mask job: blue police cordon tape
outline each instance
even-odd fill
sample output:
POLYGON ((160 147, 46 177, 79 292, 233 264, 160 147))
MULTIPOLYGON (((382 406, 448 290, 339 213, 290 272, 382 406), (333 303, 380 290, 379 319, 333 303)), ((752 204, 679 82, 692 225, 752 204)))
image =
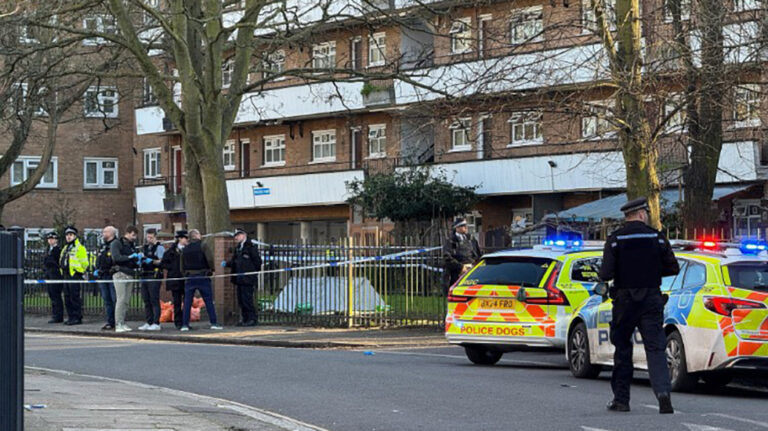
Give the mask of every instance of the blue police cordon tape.
MULTIPOLYGON (((158 279, 141 279, 129 280, 133 283, 165 281, 183 281, 193 279, 208 278, 212 279, 219 278, 226 278, 234 276, 244 276, 274 273, 293 272, 305 270, 344 266, 349 265, 356 265, 368 262, 386 260, 399 260, 400 257, 420 254, 441 249, 441 247, 431 247, 433 248, 418 249, 381 256, 375 256, 344 261, 324 263, 300 267, 289 267, 277 269, 238 273, 223 274, 207 276, 198 276, 158 279)), ((32 285, 37 284, 59 284, 82 283, 94 284, 113 283, 113 280, 25 280, 24 284, 32 285)), ((435 268, 431 267, 433 271, 438 270, 442 272, 442 268, 435 268)), ((419 264, 430 269, 425 264, 419 264)))

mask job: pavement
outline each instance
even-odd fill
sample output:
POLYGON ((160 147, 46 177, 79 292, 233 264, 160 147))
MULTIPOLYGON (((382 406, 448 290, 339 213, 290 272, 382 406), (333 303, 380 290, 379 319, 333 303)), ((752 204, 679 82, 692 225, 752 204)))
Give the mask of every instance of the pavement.
POLYGON ((27 368, 25 374, 25 400, 24 429, 28 431, 139 431, 143 430, 168 431, 280 431, 286 430, 316 431, 321 429, 283 416, 224 400, 149 385, 106 378, 35 368, 27 368))
POLYGON ((103 321, 99 319, 87 319, 82 325, 68 326, 61 324, 48 324, 49 316, 26 315, 25 320, 25 332, 32 333, 60 334, 117 338, 196 343, 325 349, 334 348, 346 349, 432 347, 444 347, 448 346, 441 329, 433 327, 423 328, 396 328, 374 329, 367 328, 335 329, 304 327, 261 326, 251 327, 226 327, 222 330, 210 330, 207 322, 195 322, 191 324, 192 331, 182 333, 174 327, 172 323, 165 323, 161 331, 140 331, 136 329, 145 322, 126 322, 134 331, 123 333, 116 333, 112 331, 102 331, 103 321))

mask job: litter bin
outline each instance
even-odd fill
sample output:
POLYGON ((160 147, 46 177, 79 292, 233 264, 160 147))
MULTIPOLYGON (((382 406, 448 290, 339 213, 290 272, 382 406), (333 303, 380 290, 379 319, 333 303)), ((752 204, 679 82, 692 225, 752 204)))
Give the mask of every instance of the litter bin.
POLYGON ((0 387, 0 430, 19 431, 23 430, 23 355, 24 351, 23 332, 23 239, 16 233, 4 231, 0 233, 0 329, 0 387))

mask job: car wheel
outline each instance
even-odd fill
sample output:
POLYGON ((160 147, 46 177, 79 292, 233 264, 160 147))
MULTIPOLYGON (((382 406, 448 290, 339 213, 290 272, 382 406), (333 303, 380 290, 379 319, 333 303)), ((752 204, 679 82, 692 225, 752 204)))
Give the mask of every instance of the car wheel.
POLYGON ((465 352, 469 360, 475 364, 482 365, 493 365, 499 361, 503 353, 498 351, 493 351, 483 347, 477 346, 465 346, 465 352))
POLYGON ((704 383, 709 387, 715 389, 722 388, 728 385, 732 380, 732 376, 725 374, 705 374, 701 376, 704 383))
POLYGON ((569 334, 568 345, 568 356, 571 373, 578 378, 596 378, 602 370, 602 366, 591 364, 589 343, 586 326, 580 321, 569 334))
POLYGON ((679 332, 675 331, 667 335, 666 351, 666 355, 669 372, 672 391, 681 392, 691 391, 695 386, 698 380, 697 376, 688 373, 687 369, 686 356, 682 338, 679 332))

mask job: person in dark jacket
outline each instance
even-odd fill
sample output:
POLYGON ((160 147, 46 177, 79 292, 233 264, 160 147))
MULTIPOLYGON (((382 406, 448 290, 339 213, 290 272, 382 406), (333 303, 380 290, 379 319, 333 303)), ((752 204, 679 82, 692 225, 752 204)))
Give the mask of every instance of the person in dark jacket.
POLYGON ((160 321, 160 289, 162 282, 161 261, 165 251, 164 247, 157 241, 157 233, 156 229, 148 229, 146 233, 146 240, 142 250, 143 255, 141 267, 141 291, 142 297, 145 307, 146 324, 139 327, 138 330, 158 331, 161 330, 160 321))
POLYGON ((608 410, 625 412, 629 411, 630 387, 634 369, 632 360, 633 350, 632 337, 637 327, 642 338, 647 360, 651 385, 659 403, 659 413, 674 413, 670 398, 671 387, 666 355, 666 338, 663 327, 665 299, 662 295, 660 288, 662 277, 678 274, 679 265, 665 236, 660 232, 647 225, 649 208, 645 197, 626 203, 621 209, 625 214, 626 224, 610 236, 605 244, 599 277, 605 281, 614 280, 611 296, 613 300, 612 319, 610 323, 610 340, 615 347, 613 371, 611 381, 614 398, 607 405, 608 410))
POLYGON ((210 265, 202 247, 201 236, 200 232, 195 229, 189 230, 190 242, 183 250, 181 256, 181 269, 184 276, 188 278, 185 284, 184 301, 183 324, 181 331, 189 331, 190 314, 195 291, 199 291, 204 301, 206 309, 210 319, 211 329, 218 330, 224 329, 217 322, 211 279, 209 278, 212 273, 210 265))
MULTIPOLYGON (((62 279, 59 264, 61 249, 58 245, 59 235, 55 232, 50 232, 46 235, 48 247, 43 264, 45 280, 58 280, 62 279)), ((50 283, 46 285, 51 302, 52 312, 52 318, 47 322, 51 324, 63 322, 64 301, 62 296, 63 292, 63 284, 54 283, 50 283)))
POLYGON ((139 267, 139 263, 143 257, 141 253, 136 251, 136 246, 135 242, 138 236, 138 230, 134 225, 129 225, 120 239, 112 242, 111 247, 112 259, 115 266, 113 277, 116 293, 115 328, 115 332, 127 332, 133 330, 125 324, 125 318, 130 299, 133 293, 135 282, 135 277, 139 267))
POLYGON ((96 262, 96 269, 93 274, 96 280, 106 281, 98 284, 99 286, 104 303, 106 315, 106 324, 100 329, 105 330, 115 330, 115 306, 117 299, 115 288, 112 279, 112 274, 111 270, 114 265, 112 260, 111 245, 116 239, 118 232, 114 226, 105 226, 102 231, 102 244, 99 250, 96 262))
POLYGON ((453 227, 454 231, 444 244, 443 253, 446 275, 446 281, 445 292, 457 281, 463 272, 480 259, 481 252, 477 241, 468 234, 468 227, 465 219, 459 218, 454 221, 453 227))
POLYGON ((222 267, 231 268, 236 287, 238 304, 241 310, 241 314, 242 320, 235 326, 255 326, 257 323, 257 318, 256 309, 254 305, 254 286, 258 280, 258 275, 252 273, 260 271, 262 263, 258 248, 249 240, 245 231, 238 229, 234 232, 234 237, 237 243, 233 256, 230 260, 221 262, 222 267))
MULTIPOLYGON (((188 234, 186 230, 178 230, 175 235, 176 241, 164 254, 161 261, 161 265, 162 269, 166 270, 166 276, 168 279, 183 278, 184 276, 181 270, 181 257, 183 249, 188 243, 188 234)), ((185 284, 185 280, 166 280, 166 290, 170 291, 172 295, 174 323, 177 329, 181 329, 183 325, 183 308, 185 284)))

